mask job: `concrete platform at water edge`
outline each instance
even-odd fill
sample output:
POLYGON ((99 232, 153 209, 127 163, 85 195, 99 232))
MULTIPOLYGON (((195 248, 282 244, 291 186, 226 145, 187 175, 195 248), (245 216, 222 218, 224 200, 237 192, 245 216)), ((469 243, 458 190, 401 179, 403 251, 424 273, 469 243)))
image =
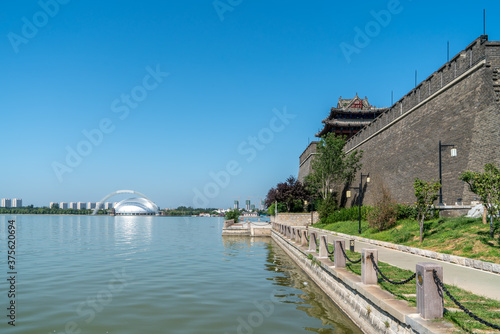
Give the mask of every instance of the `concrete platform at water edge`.
POLYGON ((257 222, 245 221, 240 223, 234 224, 223 228, 222 233, 223 236, 229 235, 250 236, 264 236, 271 237, 271 232, 272 226, 270 222, 257 222))

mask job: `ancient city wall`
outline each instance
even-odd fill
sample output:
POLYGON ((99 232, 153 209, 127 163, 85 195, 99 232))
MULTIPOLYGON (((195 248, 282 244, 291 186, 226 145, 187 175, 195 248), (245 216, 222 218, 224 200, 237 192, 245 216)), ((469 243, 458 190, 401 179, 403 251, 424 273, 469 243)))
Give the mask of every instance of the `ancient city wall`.
POLYGON ((312 171, 312 165, 311 167, 312 160, 314 156, 316 153, 316 145, 319 141, 314 141, 310 143, 306 149, 301 155, 299 159, 299 170, 298 179, 300 182, 304 182, 305 177, 312 171))
MULTIPOLYGON (((469 203, 476 198, 469 192, 466 185, 457 178, 465 170, 481 171, 485 163, 491 162, 500 166, 500 42, 489 42, 485 36, 481 36, 402 98, 372 123, 350 139, 346 145, 346 151, 363 150, 363 174, 369 173, 373 182, 367 185, 363 200, 363 204, 372 204, 378 199, 382 185, 387 187, 396 201, 410 203, 414 202, 413 180, 417 177, 427 180, 438 179, 439 158, 438 145, 440 139, 444 145, 454 145, 458 153, 457 157, 451 157, 450 152, 451 147, 444 147, 442 153, 443 203, 454 206, 457 202, 469 203)), ((359 184, 359 178, 353 182, 355 186, 359 184)), ((354 204, 357 199, 352 197, 354 204)))

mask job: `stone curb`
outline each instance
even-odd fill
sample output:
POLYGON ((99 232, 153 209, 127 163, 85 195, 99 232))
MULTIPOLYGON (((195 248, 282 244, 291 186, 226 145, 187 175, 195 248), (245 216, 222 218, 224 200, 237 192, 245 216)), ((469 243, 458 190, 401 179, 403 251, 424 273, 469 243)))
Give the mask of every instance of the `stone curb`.
MULTIPOLYGON (((388 292, 382 289, 377 285, 366 285, 361 283, 361 278, 343 268, 335 268, 329 260, 320 260, 320 265, 314 264, 307 258, 307 247, 302 247, 273 230, 272 238, 285 252, 356 325, 365 333, 406 334, 446 334, 454 330, 452 324, 442 320, 426 320, 421 318, 416 307, 410 307, 406 301, 398 300, 388 292)), ((319 253, 312 253, 317 260, 319 253)))
POLYGON ((500 264, 491 263, 453 255, 447 254, 401 245, 355 236, 350 235, 337 232, 320 229, 313 227, 309 227, 309 229, 314 230, 348 239, 353 239, 358 241, 375 245, 403 252, 422 256, 446 262, 480 270, 497 274, 500 274, 500 264))

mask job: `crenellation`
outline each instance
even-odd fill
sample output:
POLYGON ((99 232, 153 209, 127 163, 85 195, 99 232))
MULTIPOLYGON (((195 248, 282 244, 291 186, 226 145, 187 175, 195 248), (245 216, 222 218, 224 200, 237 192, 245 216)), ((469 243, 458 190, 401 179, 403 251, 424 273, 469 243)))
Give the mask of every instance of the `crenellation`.
MULTIPOLYGON (((442 150, 443 202, 448 205, 468 204, 476 198, 457 177, 465 170, 481 171, 485 163, 492 162, 500 166, 500 42, 488 42, 486 36, 481 36, 382 113, 377 119, 350 138, 346 144, 345 149, 348 153, 354 149, 364 150, 362 172, 380 180, 391 191, 393 198, 402 203, 412 203, 414 199, 413 182, 416 177, 427 180, 438 180, 439 160, 438 144, 440 139, 444 145, 454 145, 458 152, 458 157, 452 159, 449 146, 442 150)), ((364 197, 364 204, 373 204, 377 199, 379 191, 374 185, 368 185, 364 197)), ((353 184, 360 183, 358 178, 353 184)))

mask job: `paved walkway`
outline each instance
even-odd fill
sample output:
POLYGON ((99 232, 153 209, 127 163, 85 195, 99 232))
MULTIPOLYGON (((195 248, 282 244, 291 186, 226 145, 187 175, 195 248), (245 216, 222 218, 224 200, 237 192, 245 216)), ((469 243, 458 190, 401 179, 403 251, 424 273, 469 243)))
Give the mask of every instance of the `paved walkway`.
MULTIPOLYGON (((415 272, 417 262, 432 262, 441 264, 443 267, 443 277, 445 283, 458 286, 475 294, 485 296, 493 299, 500 300, 500 275, 479 270, 472 268, 441 261, 420 256, 362 242, 355 241, 355 251, 360 253, 362 248, 378 249, 378 260, 387 263, 397 267, 410 270, 415 272)), ((333 243, 333 239, 344 239, 340 237, 329 235, 328 238, 329 243, 333 243)), ((346 248, 348 248, 349 243, 346 241, 346 248)))

